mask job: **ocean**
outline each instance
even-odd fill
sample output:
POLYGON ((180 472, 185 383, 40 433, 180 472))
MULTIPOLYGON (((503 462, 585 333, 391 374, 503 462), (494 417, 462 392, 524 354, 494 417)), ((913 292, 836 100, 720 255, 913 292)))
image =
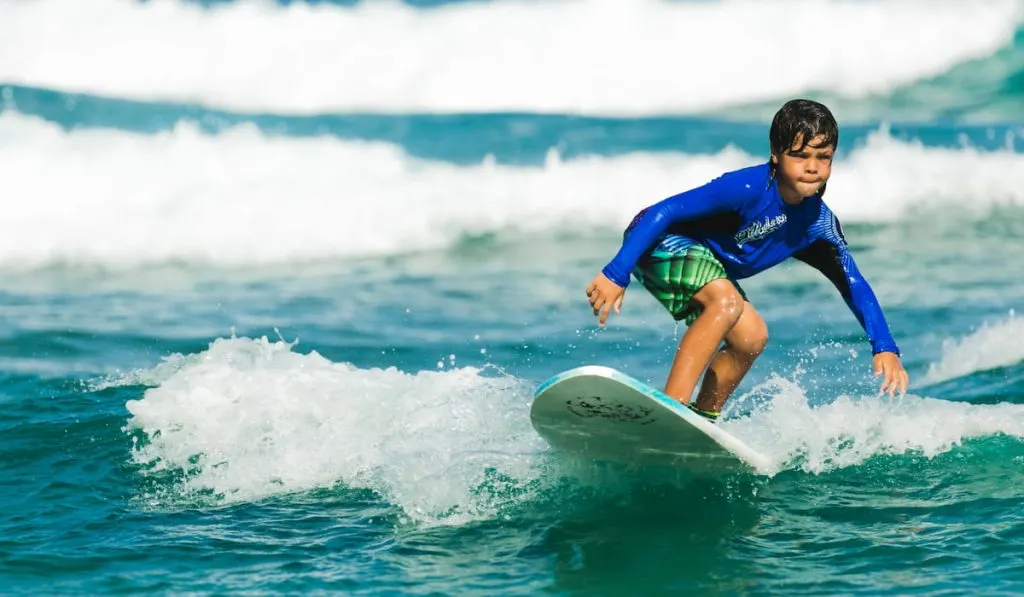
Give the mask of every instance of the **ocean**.
POLYGON ((0 594, 662 595, 1018 595, 1024 592, 1024 0, 590 0, 370 1, 0 0, 0 175, 4 196, 0 256, 0 594), (637 283, 628 289, 622 312, 599 329, 583 290, 618 249, 623 229, 639 209, 728 171, 767 160, 769 119, 783 102, 798 96, 824 101, 840 120, 840 145, 826 197, 889 321, 912 383, 906 396, 880 395, 865 335, 835 289, 818 272, 792 260, 742 283, 769 326, 770 342, 717 423, 771 460, 771 474, 694 477, 679 469, 636 469, 559 454, 531 429, 532 390, 555 373, 586 364, 609 365, 660 388, 683 331, 637 283))

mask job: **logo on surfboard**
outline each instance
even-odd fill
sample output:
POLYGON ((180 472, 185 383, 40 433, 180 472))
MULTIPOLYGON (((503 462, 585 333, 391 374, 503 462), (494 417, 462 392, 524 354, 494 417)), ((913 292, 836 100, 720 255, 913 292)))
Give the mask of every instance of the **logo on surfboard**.
POLYGON ((651 417, 653 409, 641 406, 630 406, 619 403, 607 403, 599 396, 580 396, 566 401, 567 410, 582 418, 600 418, 618 421, 639 423, 645 425, 655 422, 655 418, 651 417))

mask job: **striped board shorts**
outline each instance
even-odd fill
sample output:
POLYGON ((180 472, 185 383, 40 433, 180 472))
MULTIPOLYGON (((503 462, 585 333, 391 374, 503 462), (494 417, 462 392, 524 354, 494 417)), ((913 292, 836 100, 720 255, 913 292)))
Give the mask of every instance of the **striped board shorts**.
POLYGON ((742 297, 747 298, 739 284, 728 276, 722 264, 707 246, 685 236, 674 234, 667 234, 661 238, 656 246, 641 258, 632 274, 666 309, 676 321, 683 321, 690 326, 702 310, 701 305, 691 299, 705 284, 718 279, 730 279, 742 297))

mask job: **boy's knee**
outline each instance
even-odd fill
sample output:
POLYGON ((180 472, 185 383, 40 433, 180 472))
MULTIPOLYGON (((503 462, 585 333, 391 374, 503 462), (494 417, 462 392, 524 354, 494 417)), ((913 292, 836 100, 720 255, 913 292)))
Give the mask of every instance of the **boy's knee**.
POLYGON ((766 348, 768 341, 768 330, 762 321, 760 327, 751 332, 746 341, 746 345, 744 349, 747 353, 754 357, 760 355, 766 348))
POLYGON ((702 305, 704 312, 714 312, 721 316, 727 317, 736 321, 742 315, 744 307, 744 299, 730 281, 725 279, 718 279, 707 284, 693 297, 702 305))
POLYGON ((765 349, 769 340, 767 326, 761 317, 757 317, 756 320, 748 322, 739 333, 734 327, 733 337, 727 339, 727 342, 734 351, 747 355, 751 358, 755 358, 761 354, 765 349))

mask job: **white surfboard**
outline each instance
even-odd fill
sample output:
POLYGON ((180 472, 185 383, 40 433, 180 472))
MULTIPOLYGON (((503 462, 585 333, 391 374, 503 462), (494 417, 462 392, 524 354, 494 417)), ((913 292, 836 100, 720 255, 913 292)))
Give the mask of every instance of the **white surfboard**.
POLYGON ((637 465, 658 464, 684 468, 693 472, 715 474, 734 471, 742 471, 767 474, 770 464, 767 458, 721 428, 717 424, 702 417, 658 390, 612 368, 601 366, 585 366, 558 374, 537 387, 531 409, 531 422, 539 434, 555 448, 591 458, 637 465))

